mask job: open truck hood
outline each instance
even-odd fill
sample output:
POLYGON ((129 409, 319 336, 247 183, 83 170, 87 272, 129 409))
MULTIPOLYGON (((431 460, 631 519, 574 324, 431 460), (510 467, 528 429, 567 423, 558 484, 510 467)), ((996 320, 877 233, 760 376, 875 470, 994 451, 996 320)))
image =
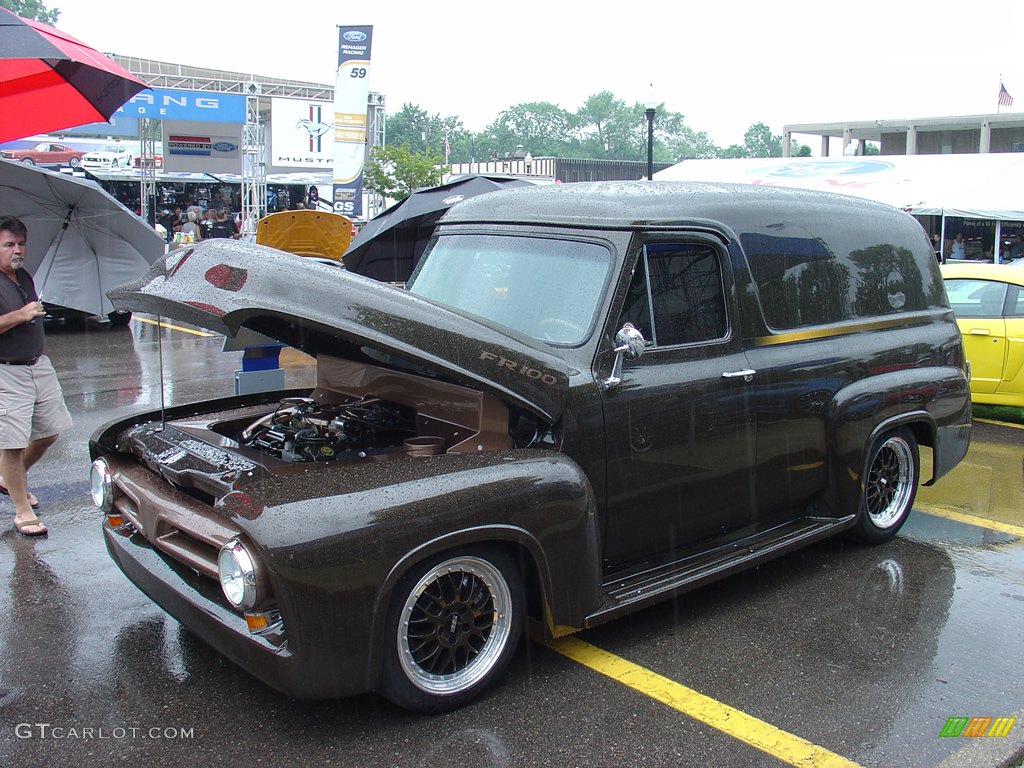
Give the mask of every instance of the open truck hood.
POLYGON ((564 408, 568 385, 568 365, 544 344, 393 287, 347 272, 341 268, 250 243, 218 239, 170 252, 138 280, 107 292, 115 308, 170 317, 232 337, 243 326, 314 356, 323 353, 341 357, 355 357, 364 346, 386 355, 395 355, 453 381, 479 387, 511 403, 522 406, 550 422, 556 421, 564 408))

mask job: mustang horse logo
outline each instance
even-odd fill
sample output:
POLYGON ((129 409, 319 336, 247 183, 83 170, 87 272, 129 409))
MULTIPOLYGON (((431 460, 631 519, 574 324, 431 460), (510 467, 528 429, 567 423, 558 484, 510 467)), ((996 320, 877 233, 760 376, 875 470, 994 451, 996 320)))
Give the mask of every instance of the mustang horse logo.
POLYGON ((306 130, 310 137, 319 137, 325 134, 334 127, 330 124, 321 122, 314 122, 308 119, 300 119, 295 127, 301 127, 306 130))
POLYGON ((333 129, 334 125, 322 121, 322 107, 319 105, 309 105, 309 118, 303 118, 298 120, 296 127, 305 130, 309 138, 309 152, 321 152, 321 137, 333 129))

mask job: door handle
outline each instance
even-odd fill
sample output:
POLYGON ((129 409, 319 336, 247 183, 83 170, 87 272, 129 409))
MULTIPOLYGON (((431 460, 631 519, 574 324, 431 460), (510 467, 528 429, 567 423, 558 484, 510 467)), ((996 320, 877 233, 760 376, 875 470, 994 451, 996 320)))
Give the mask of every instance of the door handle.
POLYGON ((749 383, 753 378, 756 373, 756 370, 750 369, 742 369, 744 370, 722 372, 722 378, 736 378, 740 377, 744 379, 744 381, 749 383))
POLYGON ((988 329, 978 328, 973 328, 968 331, 969 335, 987 336, 990 335, 990 331, 988 329))

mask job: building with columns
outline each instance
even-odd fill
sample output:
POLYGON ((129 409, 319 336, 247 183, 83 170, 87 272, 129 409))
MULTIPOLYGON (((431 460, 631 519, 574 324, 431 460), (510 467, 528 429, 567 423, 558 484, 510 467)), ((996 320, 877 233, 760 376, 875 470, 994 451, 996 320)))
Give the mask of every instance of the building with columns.
POLYGON ((792 138, 806 144, 809 136, 820 136, 820 155, 825 158, 831 154, 863 155, 866 141, 878 142, 881 155, 961 154, 1024 152, 1024 113, 1017 113, 821 123, 784 125, 783 130, 783 152, 788 158, 792 138))

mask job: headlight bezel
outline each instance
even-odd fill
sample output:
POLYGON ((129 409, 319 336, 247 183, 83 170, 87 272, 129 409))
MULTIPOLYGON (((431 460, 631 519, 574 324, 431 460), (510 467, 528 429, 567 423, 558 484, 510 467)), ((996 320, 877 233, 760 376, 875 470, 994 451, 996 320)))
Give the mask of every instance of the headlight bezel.
POLYGON ((101 457, 92 462, 90 474, 90 492, 94 505, 105 514, 112 512, 114 505, 114 497, 113 474, 107 461, 101 457))
POLYGON ((220 547, 217 560, 218 579, 223 594, 231 607, 241 611, 247 611, 257 606, 262 596, 262 580, 258 562, 246 546, 237 538, 233 538, 220 547))

